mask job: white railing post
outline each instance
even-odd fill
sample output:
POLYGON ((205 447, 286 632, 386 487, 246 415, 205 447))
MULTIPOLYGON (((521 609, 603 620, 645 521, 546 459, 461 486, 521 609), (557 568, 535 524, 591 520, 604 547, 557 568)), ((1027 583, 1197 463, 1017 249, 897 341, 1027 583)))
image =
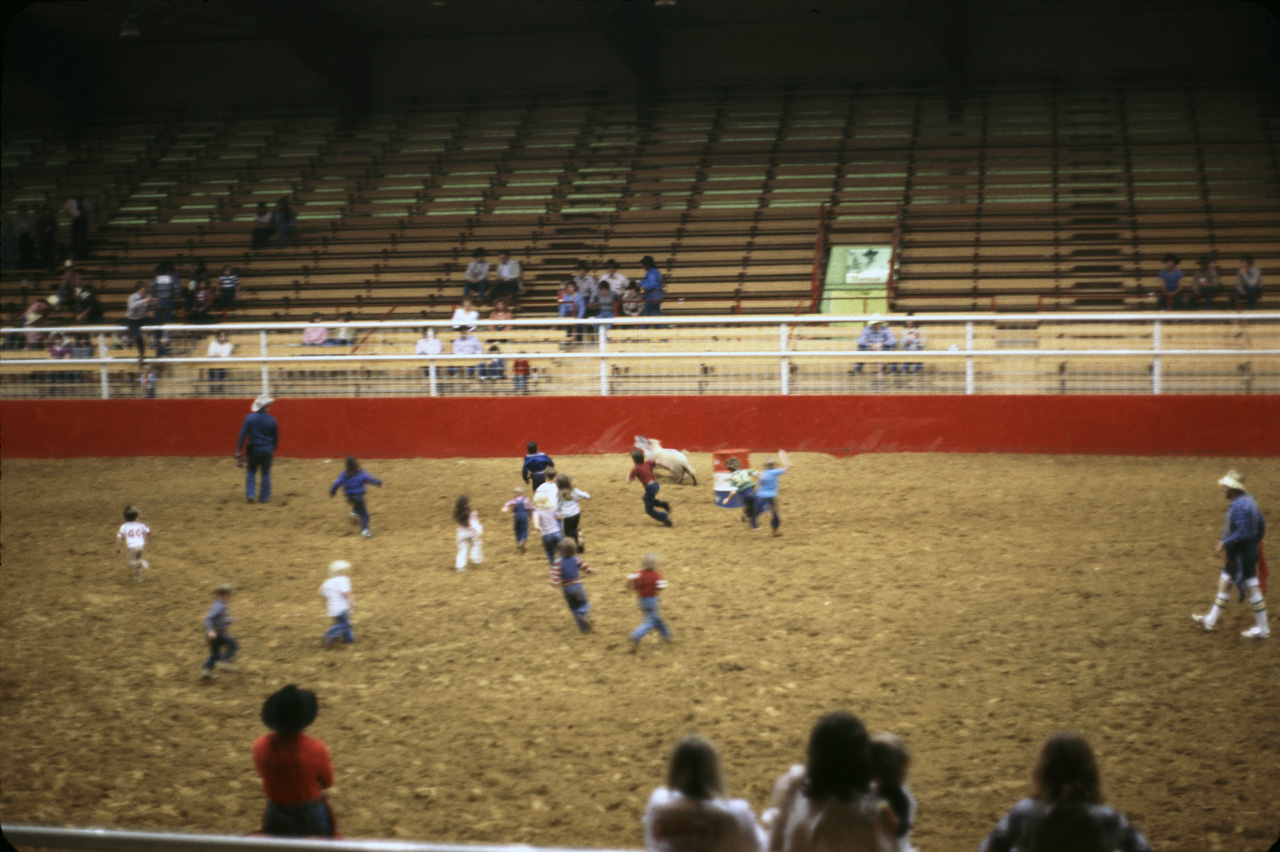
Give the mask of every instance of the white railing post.
POLYGON ((268 359, 268 338, 266 329, 260 332, 260 344, 261 356, 263 359, 261 367, 261 393, 266 394, 269 392, 269 371, 267 357, 268 359))
POLYGON ((1152 393, 1156 395, 1160 394, 1162 390, 1162 366, 1159 352, 1161 348, 1162 332, 1162 324, 1159 319, 1153 322, 1152 336, 1154 353, 1152 365, 1152 393))
POLYGON ((108 366, 105 360, 108 355, 105 332, 98 335, 98 349, 100 364, 101 399, 109 399, 109 373, 108 366))
POLYGON ((607 336, 606 332, 602 326, 597 326, 598 342, 598 348, 600 355, 599 368, 600 396, 608 396, 609 392, 607 350, 607 336))
POLYGON ((779 327, 780 336, 779 343, 782 356, 780 360, 780 391, 781 395, 789 395, 789 366, 790 362, 785 353, 789 352, 788 330, 787 325, 784 324, 779 327))
MULTIPOLYGON (((429 394, 430 397, 439 397, 437 363, 434 355, 430 355, 428 368, 429 394)), ((430 340, 436 340, 434 328, 428 328, 428 335, 430 340)))
POLYGON ((971 395, 975 393, 974 367, 974 361, 972 353, 973 349, 974 333, 974 326, 973 322, 967 322, 965 328, 965 347, 967 354, 965 365, 965 391, 966 395, 971 395))

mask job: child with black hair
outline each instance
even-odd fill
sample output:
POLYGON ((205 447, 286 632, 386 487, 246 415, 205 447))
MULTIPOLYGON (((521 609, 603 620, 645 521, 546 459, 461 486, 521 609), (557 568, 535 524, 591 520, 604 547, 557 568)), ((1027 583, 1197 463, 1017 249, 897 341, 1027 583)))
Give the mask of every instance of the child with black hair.
POLYGON ((318 703, 314 693, 291 684, 270 695, 262 705, 261 720, 274 732, 255 739, 252 749, 254 764, 262 782, 267 801, 262 827, 264 834, 297 837, 335 837, 335 821, 324 791, 334 785, 334 772, 329 751, 324 742, 301 733, 316 719, 318 703))
POLYGON ((204 681, 216 677, 215 668, 227 671, 234 671, 233 661, 237 653, 239 645, 237 640, 229 635, 228 628, 235 619, 229 615, 228 605, 234 589, 230 583, 223 583, 214 589, 215 599, 204 620, 204 626, 206 637, 210 650, 210 655, 202 667, 201 676, 204 681))
POLYGON ((554 468, 554 461, 546 454, 539 451, 537 442, 531 441, 527 443, 522 472, 522 478, 524 482, 529 483, 535 491, 547 480, 547 468, 554 468))
POLYGON ((365 501, 366 484, 370 484, 380 487, 384 484, 381 480, 362 469, 355 456, 348 456, 345 461, 345 468, 331 487, 330 494, 331 500, 341 486, 351 507, 350 518, 360 521, 362 537, 371 538, 370 520, 365 501))
POLYGON ((910 754, 904 741, 897 735, 885 732, 873 735, 870 740, 871 772, 876 783, 877 795, 897 819, 898 852, 915 852, 910 842, 909 835, 915 823, 916 801, 907 789, 905 783, 910 764, 910 754))
POLYGON ((628 483, 634 479, 638 479, 644 487, 643 500, 646 514, 668 527, 674 526, 668 514, 671 510, 669 503, 656 499, 660 487, 655 478, 654 469, 656 462, 652 460, 646 461, 644 453, 641 449, 635 449, 630 453, 634 466, 627 476, 628 483))
POLYGON ((143 572, 150 569, 150 565, 143 555, 147 540, 151 533, 150 528, 138 521, 139 511, 136 506, 129 505, 124 508, 124 522, 118 531, 116 553, 120 555, 122 542, 127 548, 127 563, 129 568, 133 570, 135 581, 142 582, 143 572))
POLYGON ((482 541, 483 527, 476 512, 472 508, 471 501, 467 495, 461 495, 456 500, 453 516, 457 526, 456 534, 457 554, 454 568, 459 572, 465 571, 468 562, 478 565, 483 563, 482 541))

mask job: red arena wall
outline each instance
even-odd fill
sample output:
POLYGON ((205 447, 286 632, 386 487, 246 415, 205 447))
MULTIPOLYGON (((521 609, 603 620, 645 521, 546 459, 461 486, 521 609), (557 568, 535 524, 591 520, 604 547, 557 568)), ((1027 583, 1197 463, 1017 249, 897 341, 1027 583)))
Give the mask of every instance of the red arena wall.
MULTIPOLYGON (((280 455, 290 457, 490 457, 522 454, 526 440, 535 440, 552 453, 626 452, 636 434, 648 434, 675 448, 706 452, 727 446, 848 454, 870 452, 975 452, 1280 457, 1280 396, 974 396, 576 397, 465 398, 281 399, 272 408, 281 428, 280 455)), ((249 400, 138 400, 0 401, 0 455, 10 458, 231 455, 249 400)))

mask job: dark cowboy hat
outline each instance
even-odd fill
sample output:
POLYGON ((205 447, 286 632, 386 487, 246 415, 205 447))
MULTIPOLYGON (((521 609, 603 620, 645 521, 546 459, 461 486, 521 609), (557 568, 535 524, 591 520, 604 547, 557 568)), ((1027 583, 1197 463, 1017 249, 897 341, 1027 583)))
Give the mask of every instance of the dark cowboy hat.
POLYGON ((260 714, 265 725, 280 734, 296 734, 308 727, 315 719, 318 709, 318 703, 314 692, 300 688, 291 684, 274 693, 265 700, 260 714))

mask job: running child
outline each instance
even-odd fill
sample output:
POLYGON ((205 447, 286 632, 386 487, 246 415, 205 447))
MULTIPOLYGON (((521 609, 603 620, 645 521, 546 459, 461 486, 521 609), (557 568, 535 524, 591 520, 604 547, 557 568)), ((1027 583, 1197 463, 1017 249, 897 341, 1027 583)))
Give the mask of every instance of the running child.
POLYGON ((464 494, 457 498, 453 515, 457 526, 456 534, 457 552, 455 567, 458 572, 465 571, 468 561, 476 565, 483 564, 482 541, 483 529, 477 513, 473 510, 469 497, 464 494))
POLYGON ((341 486, 352 509, 349 513, 351 518, 361 523, 361 534, 366 538, 371 538, 370 521, 365 501, 366 485, 370 484, 380 487, 384 484, 381 480, 362 469, 355 456, 348 456, 345 461, 345 468, 331 487, 330 494, 331 500, 341 486))
POLYGON ((777 459, 770 458, 765 462, 764 469, 759 475, 759 483, 756 494, 755 513, 752 518, 752 526, 758 526, 757 518, 767 510, 771 512, 771 521, 772 535, 776 537, 781 535, 779 530, 780 522, 777 506, 778 480, 789 468, 787 456, 784 450, 779 450, 777 459))
POLYGON ((722 504, 726 506, 736 491, 743 508, 741 517, 743 521, 749 523, 752 530, 758 530, 759 526, 755 519, 756 489, 756 478, 759 472, 748 469, 741 469, 741 462, 735 457, 730 457, 725 463, 725 467, 732 472, 729 481, 732 490, 725 498, 722 504))
POLYGON ((535 490, 547 480, 547 468, 554 468, 554 462, 548 455, 539 451, 537 442, 531 441, 527 443, 527 451, 522 470, 522 480, 530 485, 535 490))
POLYGON ((669 584, 658 570, 659 556, 653 552, 643 555, 641 570, 628 575, 626 579, 626 586, 636 594, 639 607, 645 618, 644 622, 629 635, 631 644, 630 653, 634 654, 638 652, 641 639, 651 630, 656 629, 663 641, 671 641, 671 635, 668 627, 660 614, 658 595, 669 584))
POLYGON ((570 539, 565 538, 558 543, 559 558, 554 561, 550 570, 550 582, 552 587, 561 590, 581 634, 589 632, 594 628, 589 616, 590 606, 581 582, 581 575, 597 573, 587 563, 579 560, 575 543, 570 539))
POLYGON ((204 627, 210 653, 201 670, 202 679, 207 680, 216 677, 215 668, 226 671, 236 671, 232 663, 238 651, 239 642, 227 632, 230 625, 235 619, 228 614, 228 605, 234 589, 230 583, 223 583, 214 589, 214 601, 204 620, 204 627))
POLYGON ((574 487, 572 480, 567 474, 558 474, 555 481, 558 491, 558 512, 561 519, 564 537, 575 541, 579 553, 585 552, 584 538, 579 528, 581 509, 578 499, 590 499, 590 494, 574 487))
POLYGON ((563 538, 562 530, 559 518, 558 505, 554 495, 540 489, 534 496, 533 528, 540 536, 549 564, 554 566, 559 544, 563 538))
POLYGON ((502 506, 501 510, 504 514, 510 510, 513 514, 513 528, 517 547, 520 553, 524 553, 528 536, 530 516, 534 508, 533 503, 525 496, 524 489, 517 486, 513 491, 513 497, 502 506))
POLYGON ((334 622, 324 635, 325 648, 331 648, 340 638, 346 645, 355 642, 354 632, 350 620, 351 612, 354 606, 351 581, 347 573, 352 565, 344 560, 334 560, 329 567, 330 578, 321 585, 319 593, 326 601, 328 614, 334 622))
POLYGON ((910 765, 910 754, 904 741, 897 735, 890 733, 881 733, 872 736, 870 740, 871 772, 883 807, 887 807, 894 815, 897 821, 897 852, 914 852, 909 835, 914 825, 917 805, 915 800, 906 787, 905 783, 910 765))
POLYGON ((655 478, 654 469, 656 462, 652 460, 646 461, 642 450, 636 448, 630 453, 634 466, 627 476, 627 482, 637 479, 641 482, 644 488, 643 501, 646 514, 668 527, 672 527, 673 523, 667 513, 672 510, 668 502, 657 500, 659 485, 655 478), (664 511, 658 511, 658 506, 664 511))
POLYGON ((150 528, 138 521, 139 511, 135 506, 129 505, 124 508, 125 523, 120 527, 117 536, 116 555, 120 554, 122 541, 127 548, 127 566, 133 570, 134 577, 137 582, 143 582, 143 572, 150 569, 150 564, 144 557, 144 549, 151 532, 150 528))

